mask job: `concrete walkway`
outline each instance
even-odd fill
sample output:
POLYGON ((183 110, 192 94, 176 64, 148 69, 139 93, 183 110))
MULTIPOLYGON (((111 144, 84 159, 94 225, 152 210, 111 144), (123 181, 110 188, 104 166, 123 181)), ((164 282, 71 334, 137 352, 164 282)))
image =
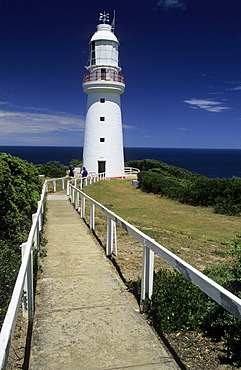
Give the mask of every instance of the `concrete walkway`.
POLYGON ((29 368, 35 370, 49 369, 64 370, 87 369, 171 369, 178 369, 178 367, 156 335, 135 308, 122 282, 113 267, 100 248, 94 241, 87 228, 62 192, 48 196, 48 204, 46 234, 48 240, 47 253, 43 263, 43 273, 37 285, 36 310, 34 324, 29 368))

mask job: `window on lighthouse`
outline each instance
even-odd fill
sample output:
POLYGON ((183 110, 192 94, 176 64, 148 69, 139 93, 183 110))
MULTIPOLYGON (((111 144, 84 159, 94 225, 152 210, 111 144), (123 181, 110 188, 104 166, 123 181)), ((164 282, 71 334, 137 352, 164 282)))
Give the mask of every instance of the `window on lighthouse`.
POLYGON ((105 98, 100 98, 100 103, 105 103, 105 98))
POLYGON ((90 47, 90 65, 94 65, 96 64, 95 49, 95 42, 93 42, 95 41, 91 42, 90 47))
POLYGON ((100 140, 100 142, 105 142, 105 138, 101 137, 100 140))
POLYGON ((105 121, 105 117, 103 116, 101 116, 100 119, 101 122, 105 121))
POLYGON ((106 80, 106 70, 107 69, 103 68, 101 70, 101 80, 106 80))

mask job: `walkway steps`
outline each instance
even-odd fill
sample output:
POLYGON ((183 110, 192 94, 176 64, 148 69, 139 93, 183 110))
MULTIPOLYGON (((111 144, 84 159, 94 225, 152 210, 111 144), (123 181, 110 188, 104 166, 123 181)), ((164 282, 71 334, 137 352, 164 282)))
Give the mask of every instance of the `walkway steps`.
POLYGON ((45 235, 48 240, 47 253, 43 263, 43 272, 37 286, 36 309, 34 324, 29 368, 34 370, 47 369, 65 370, 86 369, 156 369, 178 369, 178 367, 156 335, 136 310, 122 282, 111 264, 90 234, 88 229, 67 199, 63 192, 48 196, 48 204, 46 231, 45 235))

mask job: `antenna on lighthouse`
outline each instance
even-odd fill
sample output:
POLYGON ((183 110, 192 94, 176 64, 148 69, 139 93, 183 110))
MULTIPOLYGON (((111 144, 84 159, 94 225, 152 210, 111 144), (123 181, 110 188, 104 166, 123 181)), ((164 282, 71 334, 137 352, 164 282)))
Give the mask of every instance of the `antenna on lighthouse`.
POLYGON ((101 12, 100 15, 99 20, 100 20, 105 24, 107 22, 109 22, 109 13, 105 13, 105 10, 102 14, 101 12))
POLYGON ((115 27, 115 12, 116 12, 114 9, 114 13, 113 20, 111 25, 112 29, 113 34, 114 33, 115 27))

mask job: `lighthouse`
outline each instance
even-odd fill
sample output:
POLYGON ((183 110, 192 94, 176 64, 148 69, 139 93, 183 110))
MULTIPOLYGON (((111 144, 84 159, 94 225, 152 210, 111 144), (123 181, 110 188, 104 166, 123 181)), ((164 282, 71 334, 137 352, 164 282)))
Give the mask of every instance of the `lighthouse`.
POLYGON ((108 24, 109 20, 108 14, 104 13, 99 16, 102 22, 97 26, 97 30, 92 37, 90 41, 90 49, 89 64, 86 68, 88 72, 84 75, 83 90, 87 95, 87 109, 85 125, 83 156, 83 166, 86 167, 89 173, 105 173, 107 177, 119 177, 124 175, 124 161, 123 146, 122 121, 120 95, 124 92, 125 87, 124 80, 118 60, 118 51, 119 43, 112 26, 108 24))

